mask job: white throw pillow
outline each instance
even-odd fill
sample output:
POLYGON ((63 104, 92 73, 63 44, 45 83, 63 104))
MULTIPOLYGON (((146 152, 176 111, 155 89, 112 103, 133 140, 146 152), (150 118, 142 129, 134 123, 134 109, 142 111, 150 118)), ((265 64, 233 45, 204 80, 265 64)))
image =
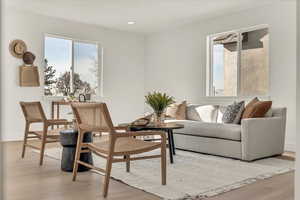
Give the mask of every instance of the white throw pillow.
POLYGON ((217 123, 223 123, 222 119, 223 117, 223 115, 226 110, 226 107, 228 106, 222 106, 224 105, 220 106, 219 106, 217 119, 217 123))
POLYGON ((215 122, 217 121, 218 111, 218 107, 220 106, 212 105, 188 105, 187 110, 187 119, 190 120, 206 122, 215 122))
POLYGON ((271 107, 265 115, 265 117, 272 117, 273 116, 273 112, 271 107))

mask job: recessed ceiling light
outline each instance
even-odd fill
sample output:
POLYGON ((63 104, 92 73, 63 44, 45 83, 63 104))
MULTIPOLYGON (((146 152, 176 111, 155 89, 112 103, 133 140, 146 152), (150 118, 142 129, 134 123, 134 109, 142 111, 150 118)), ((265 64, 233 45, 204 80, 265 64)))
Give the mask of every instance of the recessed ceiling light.
POLYGON ((132 21, 128 21, 130 22, 126 22, 130 25, 132 25, 136 23, 137 22, 132 21))

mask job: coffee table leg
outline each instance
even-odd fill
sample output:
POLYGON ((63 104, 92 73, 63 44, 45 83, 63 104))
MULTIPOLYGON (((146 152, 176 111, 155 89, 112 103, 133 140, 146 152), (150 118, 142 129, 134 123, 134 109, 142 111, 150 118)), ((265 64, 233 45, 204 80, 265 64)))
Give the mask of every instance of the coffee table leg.
POLYGON ((173 152, 172 151, 173 155, 176 155, 175 149, 175 145, 174 140, 173 130, 171 128, 170 132, 172 144, 172 148, 173 152))
MULTIPOLYGON (((54 109, 55 105, 53 101, 51 104, 51 119, 54 119, 54 111, 55 113, 54 109)), ((51 127, 52 131, 54 129, 54 125, 52 125, 51 127)))
POLYGON ((173 155, 172 140, 172 135, 170 131, 171 130, 167 130, 168 136, 168 138, 169 152, 171 165, 173 162, 173 155))

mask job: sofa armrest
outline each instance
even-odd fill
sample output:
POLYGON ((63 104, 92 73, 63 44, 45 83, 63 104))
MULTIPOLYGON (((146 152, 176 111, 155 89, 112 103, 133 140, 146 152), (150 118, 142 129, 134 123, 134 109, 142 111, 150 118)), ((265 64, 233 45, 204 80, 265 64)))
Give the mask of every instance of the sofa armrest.
POLYGON ((284 152, 285 136, 285 116, 280 117, 260 118, 255 118, 243 119, 241 122, 241 129, 242 151, 242 159, 249 161, 270 156, 282 154, 284 152))

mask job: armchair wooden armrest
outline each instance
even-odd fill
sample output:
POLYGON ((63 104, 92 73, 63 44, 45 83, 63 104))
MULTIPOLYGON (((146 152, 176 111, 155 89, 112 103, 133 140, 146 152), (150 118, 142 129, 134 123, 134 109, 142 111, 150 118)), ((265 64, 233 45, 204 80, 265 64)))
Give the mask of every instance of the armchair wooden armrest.
MULTIPOLYGON (((87 124, 82 124, 78 126, 80 127, 80 128, 86 132, 109 132, 108 127, 107 129, 98 127, 99 126, 85 125, 87 124)), ((113 128, 117 131, 121 130, 126 131, 128 130, 128 127, 124 126, 117 126, 113 128)))
POLYGON ((25 120, 29 123, 42 123, 43 121, 44 120, 32 118, 29 117, 25 120))
POLYGON ((52 120, 48 120, 45 122, 49 125, 70 125, 73 123, 65 119, 50 119, 52 120))
POLYGON ((98 126, 94 126, 85 124, 79 124, 79 128, 84 132, 86 133, 87 132, 109 132, 109 130, 107 129, 102 128, 98 126))
POLYGON ((113 128, 117 131, 127 131, 128 130, 128 126, 116 126, 113 128))

